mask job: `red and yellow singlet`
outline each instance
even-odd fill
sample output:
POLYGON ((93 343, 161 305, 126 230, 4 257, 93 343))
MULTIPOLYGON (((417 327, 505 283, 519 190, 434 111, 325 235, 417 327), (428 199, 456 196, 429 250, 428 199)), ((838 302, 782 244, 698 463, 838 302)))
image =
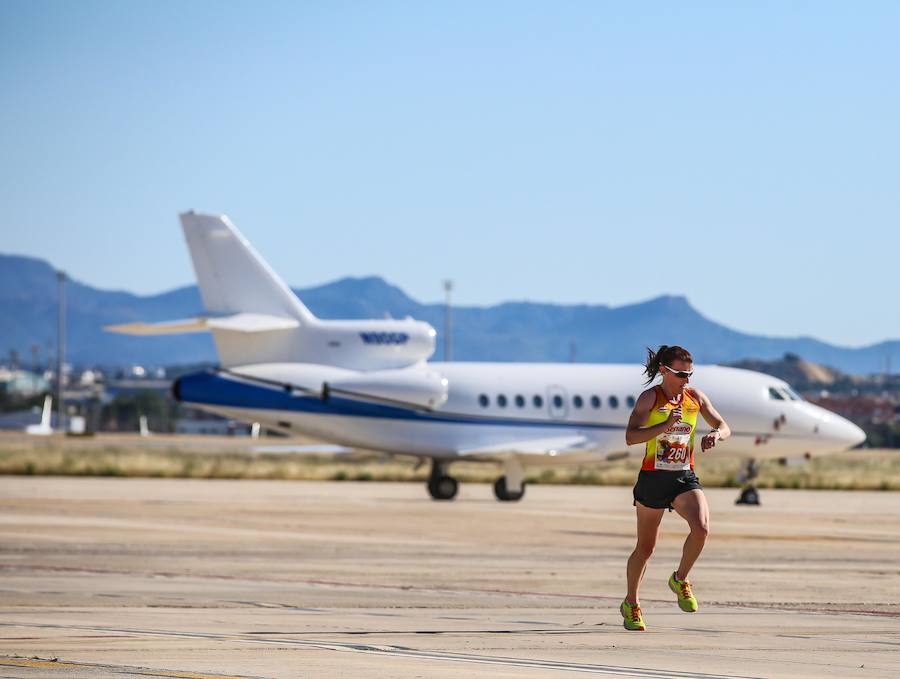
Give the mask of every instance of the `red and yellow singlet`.
POLYGON ((671 411, 681 405, 682 417, 671 431, 663 433, 647 442, 645 455, 641 469, 648 470, 680 471, 694 469, 694 441, 697 419, 700 409, 700 399, 692 389, 685 389, 674 401, 667 398, 661 386, 657 385, 655 389, 656 401, 643 427, 652 426, 667 420, 671 411))

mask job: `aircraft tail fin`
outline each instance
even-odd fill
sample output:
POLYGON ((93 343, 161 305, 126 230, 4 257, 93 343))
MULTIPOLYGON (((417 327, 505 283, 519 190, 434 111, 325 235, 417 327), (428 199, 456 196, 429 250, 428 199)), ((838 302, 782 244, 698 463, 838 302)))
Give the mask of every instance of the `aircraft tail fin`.
POLYGON ((139 420, 139 432, 141 437, 149 437, 150 433, 147 416, 145 415, 140 415, 139 420))
POLYGON ((192 260, 200 292, 207 312, 214 314, 256 314, 294 319, 302 326, 315 323, 315 317, 248 242, 226 216, 206 214, 191 211, 179 215, 192 260))
POLYGON ((40 424, 30 424, 25 427, 25 433, 31 435, 47 436, 53 433, 52 425, 52 398, 49 394, 45 396, 42 412, 40 424))
POLYGON ((40 425, 42 429, 48 429, 51 427, 52 407, 52 398, 48 393, 45 397, 42 412, 41 421, 40 425))

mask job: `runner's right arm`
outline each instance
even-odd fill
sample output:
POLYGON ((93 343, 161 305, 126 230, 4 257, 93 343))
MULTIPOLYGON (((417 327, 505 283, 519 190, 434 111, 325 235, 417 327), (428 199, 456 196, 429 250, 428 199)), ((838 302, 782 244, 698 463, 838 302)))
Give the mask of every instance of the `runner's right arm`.
POLYGON ((658 424, 646 427, 642 426, 649 416, 651 410, 656 402, 655 388, 651 388, 643 392, 638 399, 629 419, 625 435, 626 445, 632 445, 646 442, 665 432, 670 431, 681 418, 682 411, 680 406, 672 410, 668 419, 658 424))

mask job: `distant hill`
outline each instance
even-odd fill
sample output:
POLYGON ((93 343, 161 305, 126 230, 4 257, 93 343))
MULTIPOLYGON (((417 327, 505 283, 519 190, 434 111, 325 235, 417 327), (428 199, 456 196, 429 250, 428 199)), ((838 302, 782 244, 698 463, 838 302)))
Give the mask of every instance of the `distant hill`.
POLYGON ((832 368, 805 360, 794 354, 787 354, 780 359, 771 360, 753 359, 747 359, 729 363, 730 366, 761 372, 780 378, 798 388, 808 388, 828 386, 851 379, 846 375, 832 368))
MULTIPOLYGON (((834 346, 809 337, 779 338, 738 333, 703 316, 682 296, 662 296, 644 302, 617 307, 602 305, 564 305, 510 302, 488 307, 454 307, 453 312, 453 359, 477 361, 570 361, 573 341, 578 362, 643 362, 646 346, 677 343, 687 346, 699 363, 724 363, 751 358, 771 360, 791 353, 854 375, 883 371, 886 356, 892 356, 893 365, 900 365, 900 340, 858 348, 834 346)), ((154 366, 216 361, 212 339, 205 334, 145 338, 104 333, 103 325, 141 320, 156 321, 184 318, 203 313, 197 286, 183 287, 159 295, 139 296, 127 292, 100 290, 71 279, 67 285, 67 359, 74 363, 112 366, 136 363, 154 366)), ((31 361, 31 345, 39 345, 41 358, 45 361, 48 344, 56 345, 57 283, 53 266, 40 259, 0 254, 0 357, 15 349, 25 364, 31 361)), ((309 308, 321 318, 371 318, 411 316, 429 322, 437 329, 439 342, 435 358, 442 358, 443 304, 422 304, 379 277, 341 279, 321 286, 295 291, 309 308)))

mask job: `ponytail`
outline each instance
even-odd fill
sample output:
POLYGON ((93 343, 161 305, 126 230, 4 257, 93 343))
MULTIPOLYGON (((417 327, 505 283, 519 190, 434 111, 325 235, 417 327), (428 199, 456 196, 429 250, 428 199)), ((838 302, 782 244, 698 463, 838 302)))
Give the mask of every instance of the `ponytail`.
POLYGON ((655 352, 648 347, 647 349, 648 355, 645 367, 644 374, 648 376, 645 385, 649 385, 655 378, 659 371, 660 359, 660 354, 668 349, 667 345, 661 345, 657 351, 655 352))
POLYGON ((669 365, 672 361, 677 360, 688 362, 693 362, 691 354, 685 349, 676 345, 671 346, 665 345, 661 345, 655 353, 651 348, 647 348, 648 356, 645 365, 644 374, 648 376, 645 384, 648 385, 655 379, 659 372, 660 365, 669 365))

